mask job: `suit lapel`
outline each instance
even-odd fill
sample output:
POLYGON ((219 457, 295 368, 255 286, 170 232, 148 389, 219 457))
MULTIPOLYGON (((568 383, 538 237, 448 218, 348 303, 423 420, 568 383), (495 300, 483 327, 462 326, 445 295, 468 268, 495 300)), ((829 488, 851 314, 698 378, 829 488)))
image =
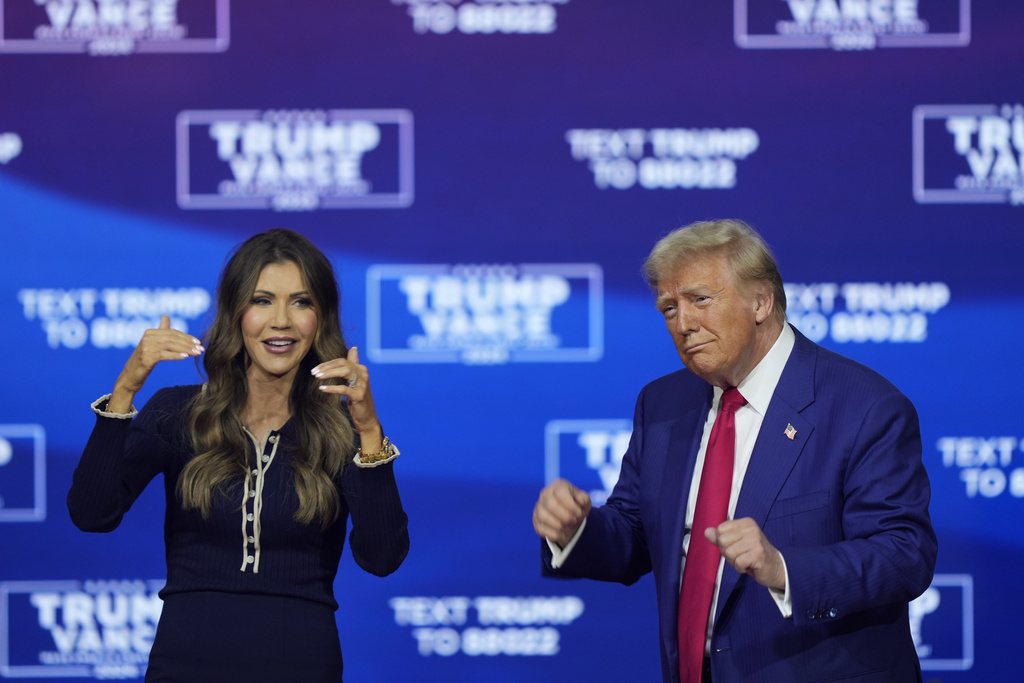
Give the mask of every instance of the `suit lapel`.
MULTIPOLYGON (((751 516, 762 529, 774 503, 814 429, 814 425, 800 414, 814 399, 813 381, 816 353, 814 345, 797 331, 795 345, 774 393, 761 426, 742 485, 734 516, 735 520, 751 516)), ((721 583, 716 619, 720 617, 741 575, 726 564, 721 583)))
POLYGON ((683 412, 671 427, 668 441, 669 449, 666 459, 659 498, 666 523, 664 527, 664 539, 663 574, 666 578, 666 585, 675 585, 677 590, 681 580, 681 568, 686 508, 704 425, 713 397, 713 388, 707 384, 706 398, 683 412))

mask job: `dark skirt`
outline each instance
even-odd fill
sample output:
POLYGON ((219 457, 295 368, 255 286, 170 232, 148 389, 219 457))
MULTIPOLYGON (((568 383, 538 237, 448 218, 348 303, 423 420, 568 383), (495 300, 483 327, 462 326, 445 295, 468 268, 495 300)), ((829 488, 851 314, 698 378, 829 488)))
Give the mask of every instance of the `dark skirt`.
POLYGON ((342 656, 334 613, 329 606, 296 598, 213 592, 192 592, 166 596, 150 656, 145 679, 147 683, 224 683, 230 681, 244 681, 250 683, 342 683, 342 656))

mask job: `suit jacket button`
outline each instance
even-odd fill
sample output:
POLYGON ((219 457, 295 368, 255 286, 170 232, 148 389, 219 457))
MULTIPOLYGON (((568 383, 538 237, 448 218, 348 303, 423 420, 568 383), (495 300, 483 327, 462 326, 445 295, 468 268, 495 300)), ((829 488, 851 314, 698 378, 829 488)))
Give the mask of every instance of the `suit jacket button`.
POLYGON ((828 616, 831 618, 835 618, 837 615, 837 609, 834 607, 828 611, 828 616))

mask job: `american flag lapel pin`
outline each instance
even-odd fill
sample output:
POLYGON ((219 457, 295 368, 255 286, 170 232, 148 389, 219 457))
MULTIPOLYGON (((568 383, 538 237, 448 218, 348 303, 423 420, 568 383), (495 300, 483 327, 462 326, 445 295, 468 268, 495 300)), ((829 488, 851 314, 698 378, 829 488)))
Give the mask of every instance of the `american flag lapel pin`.
POLYGON ((790 423, 787 423, 784 433, 791 441, 795 438, 797 431, 790 423))

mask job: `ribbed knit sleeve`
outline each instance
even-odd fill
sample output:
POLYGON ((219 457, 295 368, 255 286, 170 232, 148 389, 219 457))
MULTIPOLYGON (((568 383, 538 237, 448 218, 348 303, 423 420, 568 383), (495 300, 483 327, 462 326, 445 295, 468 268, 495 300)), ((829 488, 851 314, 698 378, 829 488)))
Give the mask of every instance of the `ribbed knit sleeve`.
POLYGON ((402 506, 394 474, 394 460, 381 466, 372 468, 346 467, 342 478, 344 495, 349 509, 352 525, 349 541, 353 557, 358 565, 366 571, 377 576, 385 576, 397 570, 407 555, 409 547, 408 520, 402 506))
POLYGON ((118 527, 124 515, 151 480, 166 467, 171 451, 166 439, 159 431, 167 429, 168 415, 176 416, 178 392, 160 390, 134 420, 97 415, 97 420, 74 474, 67 501, 70 516, 74 524, 83 531, 108 532, 118 527))

